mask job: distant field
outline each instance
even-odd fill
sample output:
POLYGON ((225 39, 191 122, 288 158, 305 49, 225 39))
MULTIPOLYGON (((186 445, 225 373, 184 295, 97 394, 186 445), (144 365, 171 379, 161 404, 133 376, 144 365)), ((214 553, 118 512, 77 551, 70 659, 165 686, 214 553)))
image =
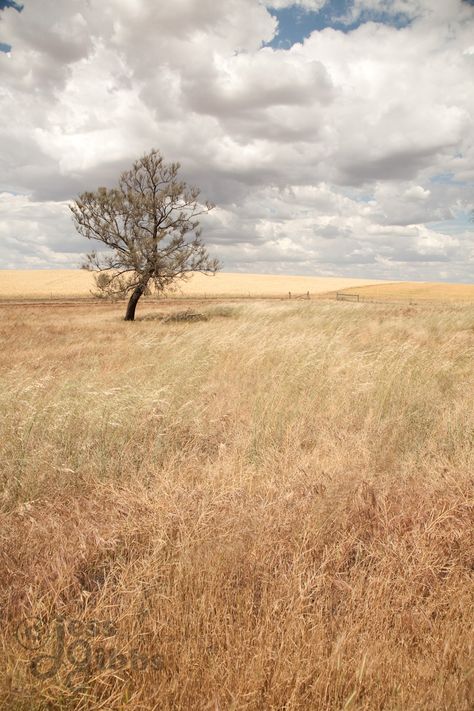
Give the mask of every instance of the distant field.
POLYGON ((396 283, 381 283, 346 289, 343 290, 347 293, 359 294, 363 299, 397 301, 395 300, 431 301, 474 301, 474 284, 456 284, 421 282, 400 282, 396 283))
MULTIPOLYGON (((343 291, 349 294, 359 294, 364 300, 469 302, 474 301, 474 284, 452 284, 421 282, 392 282, 357 278, 251 274, 233 273, 220 273, 212 277, 196 274, 186 282, 182 282, 172 295, 190 297, 256 297, 287 296, 290 291, 293 297, 304 296, 308 291, 312 295, 334 294, 343 291)), ((0 270, 0 300, 35 300, 90 297, 94 284, 94 275, 86 270, 0 270)))
POLYGON ((0 299, 22 298, 79 297, 89 296, 94 283, 92 274, 83 270, 0 270, 0 299))
MULTIPOLYGON (((354 287, 384 283, 376 280, 332 277, 281 276, 276 275, 220 273, 213 277, 197 274, 188 281, 181 284, 178 294, 189 296, 271 296, 287 295, 289 291, 296 296, 306 293, 317 294, 354 287)), ((94 285, 94 276, 85 270, 0 270, 0 299, 23 299, 73 297, 88 297, 94 285)))

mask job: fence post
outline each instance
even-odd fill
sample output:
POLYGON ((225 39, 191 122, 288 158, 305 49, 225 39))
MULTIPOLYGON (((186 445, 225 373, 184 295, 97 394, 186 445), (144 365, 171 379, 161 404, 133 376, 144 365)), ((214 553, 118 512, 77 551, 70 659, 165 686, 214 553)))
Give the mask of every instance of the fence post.
POLYGON ((309 301, 310 297, 310 293, 308 290, 307 294, 307 298, 309 301))
POLYGON ((293 298, 291 296, 291 292, 292 291, 288 292, 289 296, 289 299, 293 298))

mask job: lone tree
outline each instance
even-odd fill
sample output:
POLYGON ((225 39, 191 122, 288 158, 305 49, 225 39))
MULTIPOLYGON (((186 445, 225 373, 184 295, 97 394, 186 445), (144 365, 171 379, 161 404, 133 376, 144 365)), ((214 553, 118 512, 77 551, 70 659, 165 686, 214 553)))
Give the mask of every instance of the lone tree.
POLYGON ((159 150, 154 149, 135 162, 131 169, 122 173, 115 188, 100 187, 94 192, 84 192, 70 206, 75 227, 82 236, 100 241, 109 250, 89 253, 83 268, 97 272, 96 283, 99 295, 129 298, 124 320, 134 321, 137 302, 143 294, 154 290, 160 292, 194 272, 214 274, 220 267, 218 260, 210 258, 202 241, 198 218, 213 209, 214 204, 199 202, 200 190, 177 179, 180 163, 165 164, 159 150))

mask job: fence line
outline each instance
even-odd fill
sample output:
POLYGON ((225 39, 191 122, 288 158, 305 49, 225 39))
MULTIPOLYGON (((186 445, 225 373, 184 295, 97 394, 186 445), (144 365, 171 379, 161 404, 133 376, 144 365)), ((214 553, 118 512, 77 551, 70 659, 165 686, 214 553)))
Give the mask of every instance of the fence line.
MULTIPOLYGON (((245 294, 214 294, 207 292, 203 294, 185 294, 181 293, 157 294, 146 295, 142 301, 151 303, 164 300, 175 301, 226 300, 241 301, 249 299, 272 300, 288 300, 334 299, 344 301, 359 302, 363 300, 376 303, 386 303, 386 301, 375 302, 374 300, 361 297, 360 295, 341 292, 328 292, 312 294, 308 291, 302 294, 288 291, 287 296, 275 294, 253 294, 249 292, 245 294)), ((20 297, 0 298, 0 304, 17 303, 97 303, 110 303, 110 298, 97 298, 94 294, 58 295, 51 293, 20 297)), ((125 302, 126 298, 112 300, 125 302)), ((403 299, 401 301, 396 303, 406 303, 403 299)))
POLYGON ((350 301, 354 301, 359 302, 360 298, 359 294, 350 294, 337 292, 336 295, 336 300, 350 301))
POLYGON ((292 294, 292 292, 288 292, 288 298, 290 299, 294 298, 295 299, 310 299, 310 293, 308 290, 305 294, 301 295, 296 294, 292 294))

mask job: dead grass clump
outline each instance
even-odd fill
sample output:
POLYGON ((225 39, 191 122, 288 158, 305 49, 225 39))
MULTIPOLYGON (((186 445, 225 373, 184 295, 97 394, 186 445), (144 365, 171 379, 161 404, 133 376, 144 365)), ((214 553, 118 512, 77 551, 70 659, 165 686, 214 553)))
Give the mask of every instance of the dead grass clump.
POLYGON ((164 323, 181 322, 191 322, 206 321, 210 319, 206 314, 189 310, 174 312, 170 314, 164 319, 164 323))
POLYGON ((204 313, 196 312, 188 309, 183 311, 165 312, 151 312, 135 319, 138 321, 159 321, 164 323, 185 322, 192 322, 205 321, 209 320, 209 315, 204 313))
POLYGON ((147 321, 176 322, 184 322, 207 321, 216 318, 234 318, 238 316, 241 311, 240 307, 223 304, 219 304, 208 308, 201 312, 197 312, 189 309, 183 311, 161 312, 150 312, 138 317, 136 321, 147 321))
POLYGON ((204 313, 210 318, 235 318, 239 316, 242 311, 241 307, 223 304, 218 304, 214 306, 207 308, 204 313))
POLYGON ((159 321, 163 323, 188 322, 192 322, 205 321, 209 320, 209 316, 206 314, 197 312, 190 310, 183 311, 178 311, 169 313, 151 312, 137 318, 137 321, 159 321))
POLYGON ((138 321, 161 321, 165 319, 169 316, 169 313, 163 312, 150 312, 138 317, 134 320, 138 321))

